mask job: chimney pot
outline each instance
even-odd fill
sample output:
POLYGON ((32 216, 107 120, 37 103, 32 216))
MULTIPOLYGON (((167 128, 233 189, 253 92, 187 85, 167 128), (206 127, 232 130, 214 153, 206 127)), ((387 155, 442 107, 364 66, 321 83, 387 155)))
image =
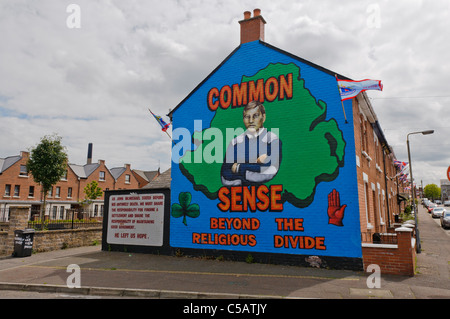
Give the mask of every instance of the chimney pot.
POLYGON ((239 21, 241 28, 240 32, 241 38, 241 44, 259 40, 264 41, 264 25, 267 23, 261 15, 261 9, 254 9, 254 15, 255 16, 251 17, 251 11, 244 11, 244 20, 239 21))

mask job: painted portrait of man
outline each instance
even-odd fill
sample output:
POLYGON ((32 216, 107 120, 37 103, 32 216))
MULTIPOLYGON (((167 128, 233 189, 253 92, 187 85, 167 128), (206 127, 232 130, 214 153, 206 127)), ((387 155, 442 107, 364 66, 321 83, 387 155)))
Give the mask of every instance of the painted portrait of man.
POLYGON ((281 160, 281 142, 279 138, 273 131, 269 131, 264 126, 266 119, 266 114, 264 105, 260 102, 256 101, 252 101, 245 106, 243 110, 243 120, 246 131, 234 138, 228 145, 223 165, 221 171, 222 184, 225 186, 238 186, 259 185, 270 181, 277 173, 279 169, 281 160))

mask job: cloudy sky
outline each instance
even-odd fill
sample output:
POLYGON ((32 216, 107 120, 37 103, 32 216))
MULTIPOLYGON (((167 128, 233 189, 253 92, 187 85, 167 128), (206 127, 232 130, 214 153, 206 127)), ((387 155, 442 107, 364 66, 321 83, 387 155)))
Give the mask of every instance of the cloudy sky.
POLYGON ((188 0, 70 0, 0 0, 0 158, 15 155, 36 145, 42 136, 54 133, 61 135, 71 163, 85 164, 88 143, 94 143, 93 160, 104 159, 109 168, 131 164, 132 168, 145 170, 166 169, 170 167, 170 140, 149 115, 148 106, 154 112, 165 116, 176 105, 239 45, 239 23, 245 11, 260 8, 266 21, 265 42, 355 80, 370 78, 382 80, 384 87, 383 92, 369 90, 368 95, 387 139, 399 160, 407 161, 406 136, 411 132, 434 129, 434 135, 414 135, 410 137, 414 177, 419 184, 439 183, 450 164, 450 54, 450 2, 446 0, 405 0, 389 1, 333 0, 271 1, 228 0, 224 1, 188 0), (79 11, 72 9, 75 3, 79 11))

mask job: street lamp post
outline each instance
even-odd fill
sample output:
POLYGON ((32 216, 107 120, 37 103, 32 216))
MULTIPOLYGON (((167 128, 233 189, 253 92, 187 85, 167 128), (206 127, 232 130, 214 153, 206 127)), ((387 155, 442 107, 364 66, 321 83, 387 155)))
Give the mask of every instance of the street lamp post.
POLYGON ((409 136, 415 134, 420 134, 424 135, 433 134, 435 130, 428 130, 424 131, 414 132, 407 134, 407 146, 409 165, 410 175, 411 185, 411 189, 412 201, 413 209, 415 220, 416 245, 416 251, 417 253, 421 253, 421 248, 419 232, 418 225, 418 221, 415 202, 415 192, 413 180, 412 167, 410 151, 409 140, 409 136))

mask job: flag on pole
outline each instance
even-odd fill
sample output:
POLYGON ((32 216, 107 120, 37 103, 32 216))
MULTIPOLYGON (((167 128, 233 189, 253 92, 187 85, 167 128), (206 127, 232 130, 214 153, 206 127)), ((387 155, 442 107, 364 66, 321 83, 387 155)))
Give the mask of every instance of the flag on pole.
POLYGON ((370 90, 377 90, 382 91, 383 87, 381 81, 377 80, 369 80, 369 79, 358 81, 345 80, 341 80, 336 77, 338 85, 341 98, 342 101, 353 98, 358 94, 363 91, 370 90))
POLYGON ((394 160, 394 165, 398 168, 400 172, 404 172, 406 168, 410 167, 408 162, 398 161, 400 160, 394 160))
POLYGON ((168 124, 163 120, 161 116, 157 115, 156 115, 149 109, 150 112, 158 123, 159 123, 161 127, 163 132, 166 132, 170 125, 170 123, 168 124))
POLYGON ((407 165, 409 163, 397 160, 394 160, 394 165, 395 165, 401 169, 407 165))

